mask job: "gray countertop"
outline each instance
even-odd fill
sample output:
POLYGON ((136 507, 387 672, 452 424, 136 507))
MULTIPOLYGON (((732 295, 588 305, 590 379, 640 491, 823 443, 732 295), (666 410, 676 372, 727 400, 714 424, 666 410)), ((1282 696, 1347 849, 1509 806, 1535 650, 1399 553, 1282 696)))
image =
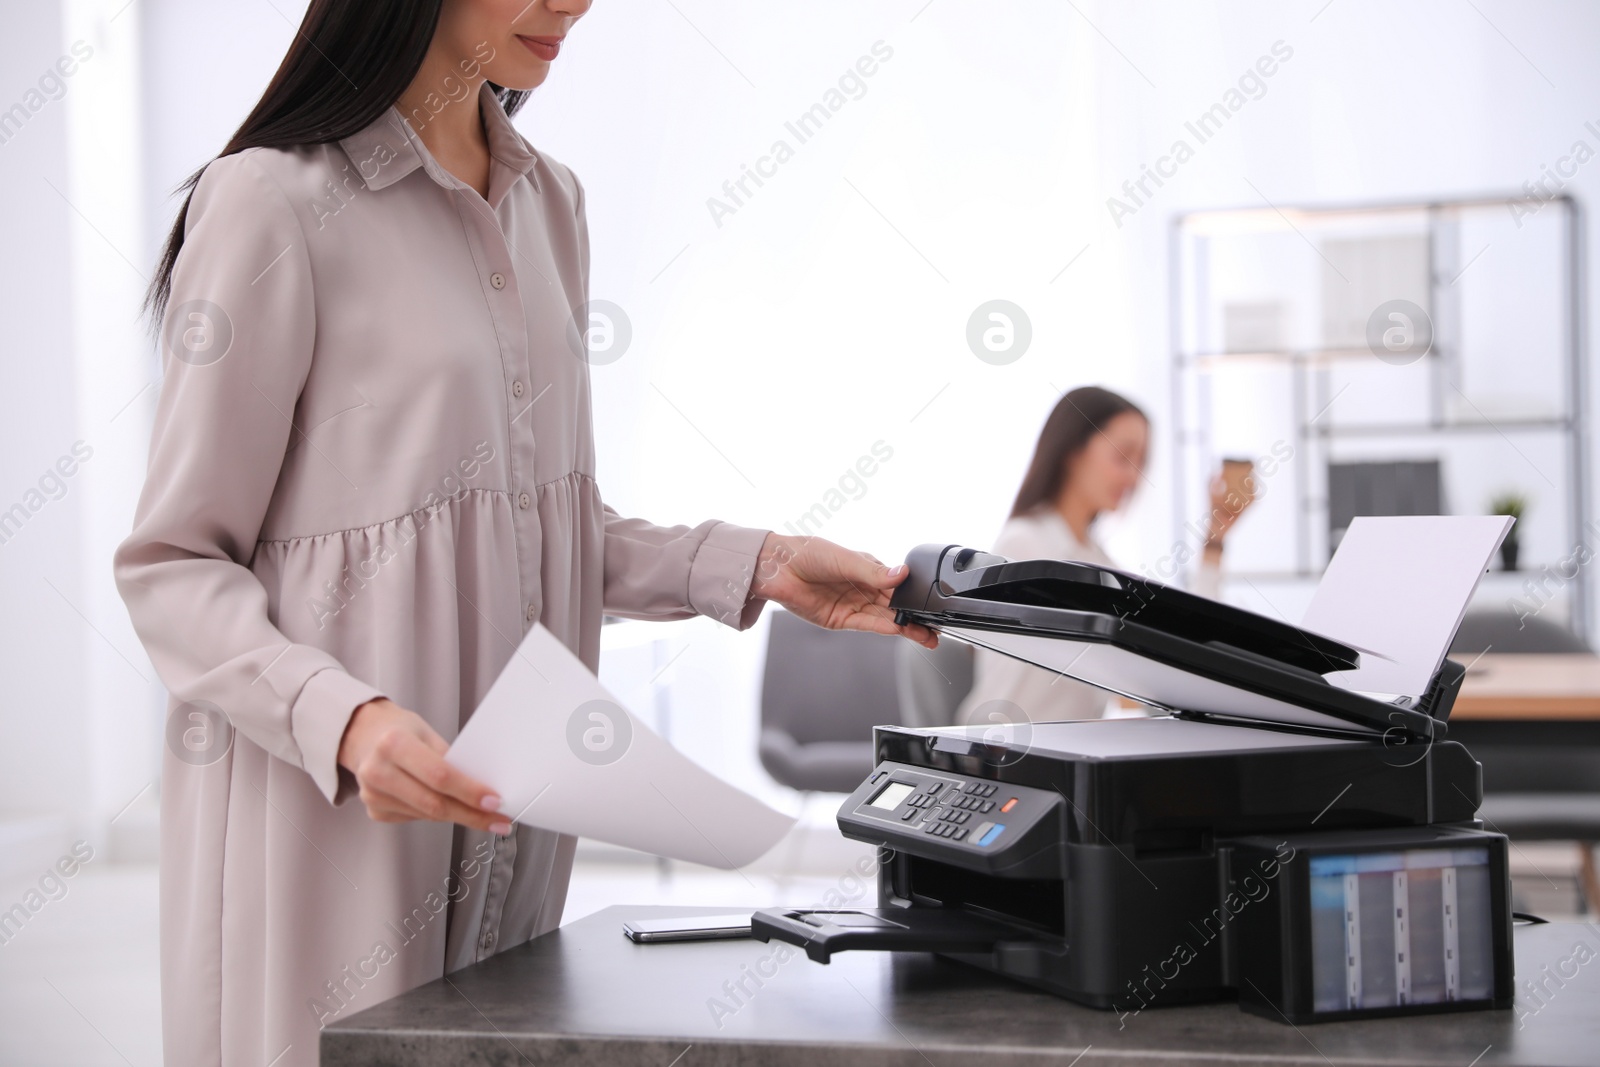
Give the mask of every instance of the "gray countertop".
POLYGON ((637 906, 609 908, 327 1027, 320 1038, 324 1067, 554 1064, 683 1067, 717 1064, 977 1067, 992 1064, 1240 1065, 1421 1065, 1455 1067, 1600 1065, 1600 925, 1565 924, 1519 927, 1516 932, 1517 1008, 1294 1027, 1243 1013, 1234 1003, 1155 1009, 1120 1019, 928 954, 848 952, 821 966, 795 950, 749 940, 634 945, 620 931, 624 918, 725 913, 738 909, 637 906))

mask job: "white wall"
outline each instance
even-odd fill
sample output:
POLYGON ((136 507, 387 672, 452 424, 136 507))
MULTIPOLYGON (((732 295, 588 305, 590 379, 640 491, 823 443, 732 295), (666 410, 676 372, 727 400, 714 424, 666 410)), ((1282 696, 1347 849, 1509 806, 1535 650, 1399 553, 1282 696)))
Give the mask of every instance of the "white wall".
MULTIPOLYGON (((632 349, 595 373, 601 484, 616 507, 666 522, 709 517, 780 527, 826 499, 847 469, 881 440, 894 454, 820 530, 890 560, 922 540, 986 542, 998 527, 1041 420, 1063 388, 1098 381, 1134 394, 1157 417, 1157 460, 1132 511, 1105 524, 1112 554, 1133 566, 1159 555, 1171 539, 1168 403, 1167 228, 1173 213, 1204 207, 1398 199, 1516 189, 1569 148, 1600 115, 1593 51, 1600 9, 1575 4, 1356 0, 1170 4, 1037 0, 996 5, 917 0, 772 6, 720 1, 600 0, 518 122, 536 144, 574 167, 588 188, 595 296, 624 306, 634 325, 632 349), (1279 39, 1295 52, 1248 105, 1139 211, 1116 226, 1105 205, 1279 39), (1019 303, 1033 321, 1033 347, 1015 364, 991 367, 968 350, 964 328, 975 306, 994 297, 1019 303), (818 134, 802 145, 785 129, 880 40, 894 52, 818 134), (795 155, 718 226, 706 205, 783 137, 795 155)), ((88 428, 108 441, 88 467, 135 474, 74 484, 0 551, 0 661, 10 682, 0 757, 0 811, 94 812, 147 769, 160 741, 139 671, 150 672, 123 621, 106 619, 106 532, 125 525, 153 396, 148 392, 106 429, 108 393, 154 371, 111 245, 147 273, 175 206, 164 194, 219 149, 276 68, 304 4, 206 4, 195 0, 138 0, 111 30, 135 19, 144 47, 102 67, 136 106, 139 146, 84 145, 69 165, 68 107, 51 103, 0 154, 8 242, 28 250, 5 258, 0 503, 10 505, 88 428), (43 181, 88 181, 106 210, 103 243, 43 181), (103 736, 120 686, 144 743, 103 736), (138 209, 117 213, 118 189, 93 177, 96 165, 125 180, 138 209), (102 640, 42 582, 46 576, 108 635, 102 640), (83 302, 102 283, 121 322, 83 302)), ((675 677, 674 738, 740 781, 756 782, 753 723, 761 639, 691 624, 675 677)), ((77 0, 14 11, 1 47, 0 105, 16 99, 61 52, 70 20, 107 20, 116 6, 77 0)), ((1589 164, 1568 190, 1593 201, 1600 164, 1589 164)))
POLYGON ((153 263, 181 201, 170 195, 188 176, 214 158, 257 101, 278 66, 305 12, 306 0, 273 0, 269 3, 216 4, 198 0, 138 0, 134 10, 140 18, 144 58, 140 87, 142 96, 144 203, 147 241, 144 261, 153 263))
MULTIPOLYGON (((84 582, 78 566, 82 487, 66 481, 67 490, 28 495, 82 433, 75 410, 72 294, 68 285, 73 211, 64 197, 69 188, 65 99, 41 97, 20 128, 8 127, 0 151, 0 203, 5 203, 5 255, 0 258, 0 376, 0 511, 21 503, 29 512, 19 527, 8 525, 0 560, 0 676, 6 680, 0 710, 0 823, 70 811, 86 784, 83 624, 72 606, 83 602, 84 582)), ((63 53, 61 4, 41 1, 8 12, 7 32, 0 36, 0 109, 21 103, 63 53)), ((66 95, 82 87, 67 81, 66 95)))

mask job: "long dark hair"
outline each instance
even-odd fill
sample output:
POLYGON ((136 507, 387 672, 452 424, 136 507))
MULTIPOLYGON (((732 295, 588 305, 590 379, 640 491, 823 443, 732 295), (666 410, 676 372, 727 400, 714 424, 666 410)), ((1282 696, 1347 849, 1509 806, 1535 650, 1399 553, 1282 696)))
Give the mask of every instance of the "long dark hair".
MULTIPOLYGON (((289 49, 261 98, 217 158, 255 147, 283 148, 339 141, 366 128, 388 110, 416 77, 437 27, 444 0, 312 0, 289 49)), ((158 325, 170 295, 173 268, 184 242, 186 217, 195 187, 204 171, 204 166, 178 187, 185 199, 165 243, 155 275, 147 291, 144 308, 158 325)), ((529 93, 491 85, 507 114, 516 114, 529 93)))
POLYGON ((1072 390, 1062 396, 1046 420, 1010 514, 1014 518, 1027 514, 1041 505, 1053 503, 1059 497, 1069 460, 1080 453, 1107 424, 1118 415, 1132 413, 1147 419, 1143 411, 1127 398, 1104 388, 1089 386, 1072 390))

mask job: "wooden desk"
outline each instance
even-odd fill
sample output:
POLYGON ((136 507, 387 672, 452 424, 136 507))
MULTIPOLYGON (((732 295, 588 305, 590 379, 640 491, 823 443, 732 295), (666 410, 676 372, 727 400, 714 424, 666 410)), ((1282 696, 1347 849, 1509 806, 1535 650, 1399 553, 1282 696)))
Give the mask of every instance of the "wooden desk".
POLYGON ((1600 721, 1600 656, 1584 654, 1497 654, 1490 652, 1472 661, 1457 657, 1471 666, 1450 715, 1450 721, 1467 720, 1600 721))

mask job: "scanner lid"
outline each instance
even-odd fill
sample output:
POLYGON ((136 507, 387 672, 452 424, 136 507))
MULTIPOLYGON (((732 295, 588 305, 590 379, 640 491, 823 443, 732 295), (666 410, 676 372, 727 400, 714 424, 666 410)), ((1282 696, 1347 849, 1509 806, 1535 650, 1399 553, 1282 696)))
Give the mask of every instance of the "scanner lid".
POLYGON ((1442 738, 1452 687, 1446 695, 1432 690, 1419 702, 1402 697, 1393 702, 1335 686, 1324 675, 1356 669, 1362 651, 1311 631, 1107 566, 1056 560, 1017 560, 954 545, 923 545, 906 557, 910 572, 890 600, 899 620, 923 623, 948 636, 1016 658, 1125 697, 1174 712, 1223 718, 1240 724, 1271 723, 1374 734, 1399 733, 1426 738, 1442 738))

